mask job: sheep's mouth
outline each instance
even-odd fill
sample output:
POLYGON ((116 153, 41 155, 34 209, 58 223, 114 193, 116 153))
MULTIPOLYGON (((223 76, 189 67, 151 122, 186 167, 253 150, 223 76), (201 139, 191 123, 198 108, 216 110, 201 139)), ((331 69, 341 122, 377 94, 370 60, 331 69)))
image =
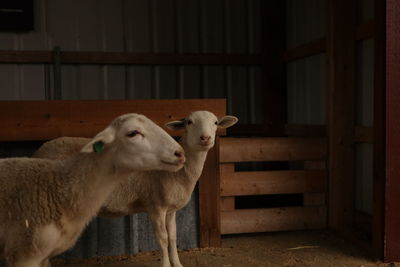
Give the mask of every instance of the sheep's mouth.
POLYGON ((201 147, 203 147, 208 148, 213 146, 215 144, 212 142, 202 142, 198 145, 201 147))
POLYGON ((162 163, 168 165, 175 166, 179 166, 183 165, 184 162, 180 161, 176 161, 172 162, 163 160, 161 160, 162 163))

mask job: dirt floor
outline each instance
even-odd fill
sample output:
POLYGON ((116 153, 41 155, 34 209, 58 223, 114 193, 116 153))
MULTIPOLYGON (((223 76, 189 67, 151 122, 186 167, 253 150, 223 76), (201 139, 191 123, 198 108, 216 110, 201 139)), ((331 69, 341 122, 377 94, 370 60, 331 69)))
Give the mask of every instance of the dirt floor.
MULTIPOLYGON (((329 233, 318 231, 304 231, 300 232, 290 232, 224 237, 221 248, 194 249, 185 251, 180 251, 180 257, 182 264, 186 267, 203 266, 222 267, 245 266, 330 266, 336 267, 347 266, 363 266, 368 267, 377 266, 400 267, 400 263, 389 263, 385 264, 370 258, 364 253, 350 244, 339 238, 335 237, 329 233)), ((160 266, 159 257, 159 252, 147 252, 133 255, 110 257, 102 257, 85 260, 68 260, 68 262, 57 259, 53 261, 53 266, 68 267, 84 267, 104 266, 115 267, 119 266, 130 267, 147 267, 160 266)))

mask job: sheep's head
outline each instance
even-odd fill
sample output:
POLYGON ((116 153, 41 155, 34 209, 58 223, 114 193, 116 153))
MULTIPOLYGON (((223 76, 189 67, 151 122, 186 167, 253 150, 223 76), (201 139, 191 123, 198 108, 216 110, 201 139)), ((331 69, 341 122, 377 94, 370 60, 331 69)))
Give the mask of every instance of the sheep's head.
POLYGON ((227 128, 238 122, 238 118, 231 116, 225 116, 219 119, 212 113, 207 111, 196 111, 191 113, 188 117, 179 121, 173 121, 166 124, 167 127, 171 129, 185 129, 186 135, 186 142, 189 147, 193 149, 202 150, 208 150, 214 146, 216 132, 218 128, 227 128))
POLYGON ((176 171, 180 169, 185 161, 184 153, 182 148, 170 135, 148 118, 142 115, 133 113, 123 115, 115 119, 108 127, 98 134, 87 144, 82 148, 81 152, 104 154, 110 154, 114 165, 118 168, 130 171, 163 170, 172 171, 176 171))

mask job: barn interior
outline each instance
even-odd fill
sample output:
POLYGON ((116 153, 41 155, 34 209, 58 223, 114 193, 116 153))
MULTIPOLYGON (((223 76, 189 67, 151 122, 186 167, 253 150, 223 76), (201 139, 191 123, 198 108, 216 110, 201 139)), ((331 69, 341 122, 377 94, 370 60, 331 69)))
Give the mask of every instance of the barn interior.
MULTIPOLYGON (((26 102, 33 108, 46 106, 48 102, 77 101, 79 107, 102 101, 114 104, 93 104, 93 109, 112 108, 120 100, 216 100, 209 107, 222 106, 225 113, 237 116, 240 122, 221 135, 211 158, 218 162, 210 167, 217 169, 217 180, 197 188, 189 204, 178 215, 178 245, 180 249, 203 247, 218 247, 221 240, 234 234, 324 229, 355 244, 374 258, 384 259, 384 162, 382 156, 385 152, 384 132, 384 49, 385 1, 373 0, 296 0, 274 1, 250 0, 90 0, 81 1, 53 0, 26 0, 0 4, 1 25, 0 35, 0 109, 4 120, 11 125, 21 119, 26 102), (203 206, 201 190, 215 192, 207 206, 203 206), (20 17, 12 18, 13 13, 20 17)), ((114 219, 98 218, 89 225, 77 245, 60 257, 77 259, 138 253, 157 249, 149 220, 144 213, 114 219)), ((39 137, 19 139, 13 137, 9 130, 0 134, 0 157, 29 156, 46 140, 39 137)), ((191 106, 208 107, 202 102, 188 102, 183 109, 188 111, 191 106)), ((56 103, 51 109, 56 113, 59 109, 56 103)))

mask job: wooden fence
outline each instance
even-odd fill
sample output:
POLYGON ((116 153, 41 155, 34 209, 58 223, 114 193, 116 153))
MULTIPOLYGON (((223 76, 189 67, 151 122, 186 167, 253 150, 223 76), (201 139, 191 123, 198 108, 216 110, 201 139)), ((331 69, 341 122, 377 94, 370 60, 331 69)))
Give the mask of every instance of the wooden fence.
POLYGON ((325 138, 221 138, 219 150, 220 174, 220 190, 221 234, 228 234, 275 231, 326 228, 326 205, 327 177, 326 161, 327 151, 327 143, 325 138), (278 194, 303 194, 303 206, 254 209, 235 209, 235 198, 239 196, 264 195, 275 195, 278 194), (254 171, 235 171, 235 163, 244 162, 273 162, 275 161, 290 161, 303 162, 301 170, 286 170, 254 171))

